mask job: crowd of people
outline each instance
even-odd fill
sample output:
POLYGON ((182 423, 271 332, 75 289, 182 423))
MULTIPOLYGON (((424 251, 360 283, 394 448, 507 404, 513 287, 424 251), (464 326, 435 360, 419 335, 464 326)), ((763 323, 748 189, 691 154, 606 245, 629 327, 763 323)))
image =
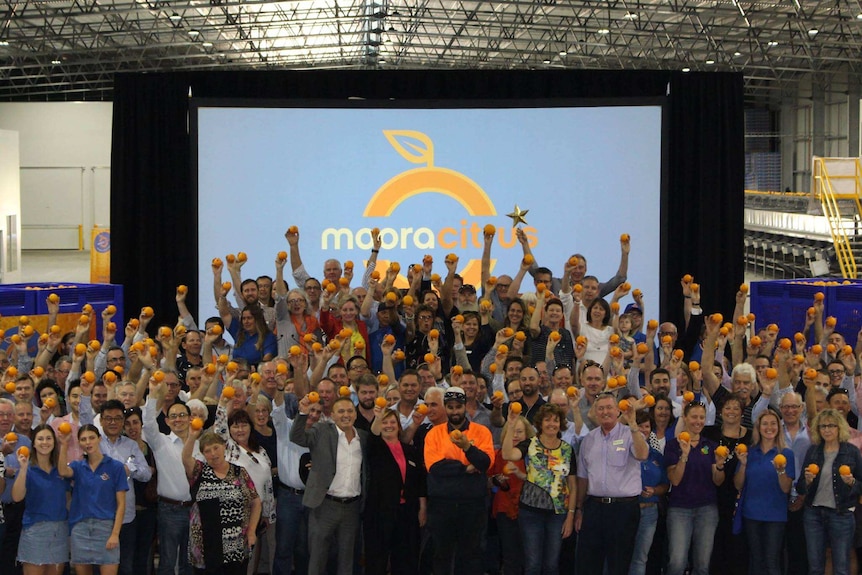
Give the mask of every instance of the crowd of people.
POLYGON ((325 261, 321 281, 309 274, 299 251, 299 231, 292 226, 275 261, 275 277, 243 278, 244 253, 211 260, 216 313, 200 326, 187 307, 188 288, 176 287, 177 324, 155 328, 150 307, 127 321, 119 344, 113 306, 101 310, 102 337, 89 339, 97 310, 85 305, 75 331, 65 334, 56 326, 60 297, 48 294, 49 330, 37 334, 24 318, 0 359, 4 373, 0 401, 0 572, 57 575, 70 565, 79 575, 110 574, 421 574, 745 574, 858 573, 857 549, 862 547, 862 433, 858 430, 861 336, 854 350, 837 331, 818 293, 792 341, 744 312, 748 286, 740 286, 732 319, 702 312, 702 291, 690 275, 681 279, 683 324, 645 320, 644 294, 626 281, 631 238, 621 236, 619 271, 605 283, 587 273, 587 259, 577 253, 563 263, 560 278, 538 263, 523 232, 516 230, 524 255, 515 276, 490 274, 494 229, 485 229, 480 286, 464 283, 455 254, 447 255, 439 275, 429 255, 419 264, 374 271, 381 248, 379 233, 358 282, 351 262, 325 261), (290 263, 293 288, 283 276, 290 263))

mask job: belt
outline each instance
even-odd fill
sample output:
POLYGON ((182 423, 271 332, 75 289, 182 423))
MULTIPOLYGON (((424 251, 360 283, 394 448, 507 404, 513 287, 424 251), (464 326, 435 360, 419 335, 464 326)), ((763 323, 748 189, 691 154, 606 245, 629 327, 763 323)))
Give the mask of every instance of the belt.
POLYGON ((187 501, 180 501, 168 498, 163 496, 158 496, 158 500, 167 504, 183 507, 191 507, 193 503, 191 500, 187 501))
POLYGON ((590 499, 603 504, 607 504, 624 503, 637 501, 639 497, 638 496, 624 497, 609 497, 589 496, 590 499))
POLYGON ((326 493, 325 498, 341 504, 347 504, 352 503, 359 500, 361 496, 345 497, 339 497, 327 494, 326 493))
POLYGON ((302 489, 297 489, 283 483, 279 479, 278 483, 279 491, 283 490, 297 495, 303 495, 305 491, 302 489))

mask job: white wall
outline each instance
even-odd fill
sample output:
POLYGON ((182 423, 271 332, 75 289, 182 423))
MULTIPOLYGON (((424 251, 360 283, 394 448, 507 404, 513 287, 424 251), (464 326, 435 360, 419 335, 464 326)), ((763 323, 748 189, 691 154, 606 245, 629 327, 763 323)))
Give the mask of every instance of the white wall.
POLYGON ((21 280, 21 264, 20 223, 21 217, 19 167, 19 134, 13 131, 0 130, 0 231, 0 271, 3 283, 15 283, 21 280), (10 216, 14 216, 15 225, 10 228, 8 226, 10 216))
POLYGON ((83 246, 87 250, 92 225, 110 226, 110 167, 112 104, 97 102, 59 102, 55 103, 0 103, 0 128, 18 131, 20 139, 22 245, 24 249, 78 249, 78 228, 83 225, 83 246))

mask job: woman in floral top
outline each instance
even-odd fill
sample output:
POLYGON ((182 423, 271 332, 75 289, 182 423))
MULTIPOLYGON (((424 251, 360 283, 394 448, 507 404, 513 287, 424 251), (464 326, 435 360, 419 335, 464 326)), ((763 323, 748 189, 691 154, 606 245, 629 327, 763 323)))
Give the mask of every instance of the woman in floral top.
MULTIPOLYGON (((502 444, 502 456, 509 461, 525 460, 526 476, 521 493, 518 519, 524 548, 525 574, 556 575, 559 571, 559 557, 562 540, 571 536, 574 518, 575 494, 575 464, 572 446, 561 439, 561 429, 566 421, 566 414, 554 404, 544 404, 534 417, 534 425, 538 430, 538 435, 515 446, 507 443, 502 444)), ((519 419, 519 415, 510 410, 507 424, 512 430, 519 419)))
POLYGON ((182 454, 185 471, 191 485, 191 493, 194 501, 190 515, 189 561, 196 570, 204 570, 207 574, 245 575, 252 549, 257 540, 255 532, 261 514, 261 503, 251 479, 244 469, 225 460, 225 441, 214 433, 209 432, 200 437, 200 450, 206 459, 206 463, 195 460, 192 453, 201 430, 190 430, 182 454))

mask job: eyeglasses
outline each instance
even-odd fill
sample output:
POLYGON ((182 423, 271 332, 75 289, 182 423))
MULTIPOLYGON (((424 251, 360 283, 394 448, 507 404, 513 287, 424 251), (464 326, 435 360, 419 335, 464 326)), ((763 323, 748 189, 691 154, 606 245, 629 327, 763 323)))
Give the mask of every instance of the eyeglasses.
POLYGON ((496 288, 501 289, 507 289, 509 288, 511 284, 503 284, 498 282, 496 285, 496 288))
POLYGON ((424 316, 419 316, 418 319, 420 321, 431 321, 434 319, 433 316, 432 316, 422 315, 424 316))
POLYGON ((118 423, 124 421, 124 417, 122 416, 102 416, 101 419, 103 422, 110 423, 118 423))
POLYGON ((307 291, 314 291, 312 290, 320 291, 322 287, 314 285, 316 286, 306 286, 305 289, 307 291))
POLYGON ((797 409, 801 408, 801 404, 784 404, 779 407, 782 409, 786 408, 791 409, 797 409))
POLYGON ((170 420, 185 419, 189 418, 189 414, 185 413, 175 413, 167 415, 170 420))
POLYGON ((300 305, 304 303, 304 300, 300 299, 292 299, 287 302, 290 305, 300 305))
POLYGON ((818 429, 837 429, 839 425, 831 423, 826 423, 828 424, 822 424, 818 425, 818 429))
POLYGON ((368 366, 363 364, 359 365, 354 365, 350 367, 350 370, 363 371, 368 370, 368 366))
POLYGON ((846 373, 844 369, 832 369, 834 370, 830 370, 827 372, 831 375, 836 375, 840 374, 843 375, 846 373))

